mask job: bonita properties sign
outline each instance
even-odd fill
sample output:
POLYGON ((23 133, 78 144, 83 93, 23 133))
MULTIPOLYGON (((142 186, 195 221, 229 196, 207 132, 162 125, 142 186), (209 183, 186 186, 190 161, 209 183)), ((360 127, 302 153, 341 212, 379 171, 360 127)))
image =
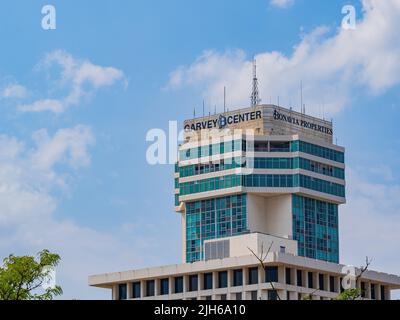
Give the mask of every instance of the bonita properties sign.
POLYGON ((328 127, 311 122, 296 117, 291 115, 287 115, 280 112, 275 109, 273 115, 274 120, 277 120, 285 122, 292 124, 312 130, 313 130, 324 133, 329 135, 333 135, 333 129, 328 127))

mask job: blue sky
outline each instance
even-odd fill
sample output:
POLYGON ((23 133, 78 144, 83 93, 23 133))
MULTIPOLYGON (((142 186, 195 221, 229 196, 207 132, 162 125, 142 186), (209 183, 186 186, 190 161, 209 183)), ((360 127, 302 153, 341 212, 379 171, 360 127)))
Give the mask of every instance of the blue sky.
POLYGON ((234 108, 248 105, 252 56, 257 57, 261 95, 264 102, 275 102, 279 94, 282 105, 298 107, 298 85, 303 79, 307 112, 334 119, 337 142, 347 148, 348 203, 341 208, 341 259, 344 264, 362 265, 366 255, 374 257, 372 268, 398 274, 400 269, 400 224, 399 127, 400 39, 399 35, 400 7, 397 0, 334 1, 300 0, 271 2, 266 0, 238 1, 105 1, 17 1, 2 1, 0 13, 0 109, 0 256, 14 254, 32 254, 43 248, 48 248, 61 254, 63 260, 57 272, 57 280, 64 289, 64 298, 110 298, 109 292, 87 287, 87 275, 92 274, 180 262, 180 218, 173 211, 173 167, 169 165, 150 166, 146 161, 146 133, 153 128, 167 129, 169 120, 181 121, 192 116, 195 106, 199 112, 204 98, 207 108, 221 110, 223 85, 227 86, 229 107, 234 108), (355 5, 358 22, 355 30, 341 30, 342 7, 348 4, 355 5), (47 4, 56 6, 57 30, 43 30, 41 8, 47 4))

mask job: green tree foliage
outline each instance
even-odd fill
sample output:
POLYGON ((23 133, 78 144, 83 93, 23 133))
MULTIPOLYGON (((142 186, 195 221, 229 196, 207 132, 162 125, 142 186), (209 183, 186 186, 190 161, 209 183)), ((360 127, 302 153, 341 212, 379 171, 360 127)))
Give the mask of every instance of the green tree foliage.
POLYGON ((354 289, 347 289, 345 290, 336 297, 336 300, 358 300, 361 296, 361 290, 356 288, 352 288, 354 289))
POLYGON ((3 264, 0 268, 0 300, 52 300, 54 297, 62 294, 62 290, 60 286, 56 286, 45 289, 41 288, 50 276, 52 268, 55 268, 59 263, 61 259, 58 254, 51 253, 47 250, 43 250, 37 254, 37 259, 32 256, 17 256, 11 255, 3 260, 3 264))

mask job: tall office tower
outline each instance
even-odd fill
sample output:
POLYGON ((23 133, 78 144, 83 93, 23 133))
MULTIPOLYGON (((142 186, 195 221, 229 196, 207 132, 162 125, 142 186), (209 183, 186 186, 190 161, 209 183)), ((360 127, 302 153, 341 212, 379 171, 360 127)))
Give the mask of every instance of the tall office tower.
POLYGON ((259 233, 297 241, 297 249, 298 255, 331 262, 339 263, 338 216, 338 205, 345 203, 345 177, 344 148, 334 145, 332 123, 272 105, 263 105, 255 108, 244 109, 216 116, 209 119, 205 118, 186 121, 184 125, 186 130, 185 141, 180 148, 179 161, 176 167, 176 209, 182 216, 184 247, 184 262, 190 263, 201 260, 208 256, 206 241, 246 234, 259 233))
MULTIPOLYGON (((333 123, 274 105, 256 105, 252 107, 184 121, 184 140, 179 149, 179 160, 175 167, 175 211, 182 216, 182 264, 99 275, 89 277, 89 285, 111 289, 113 299, 191 299, 220 300, 263 299, 268 300, 285 299, 295 300, 311 297, 315 299, 334 299, 343 289, 343 279, 349 270, 347 266, 339 264, 339 205, 345 204, 345 163, 344 148, 333 144, 333 123)), ((370 270, 361 275, 356 284, 365 299, 387 300, 391 298, 391 290, 400 289, 400 277, 370 270)), ((360 270, 356 269, 353 273, 359 275, 360 270)))

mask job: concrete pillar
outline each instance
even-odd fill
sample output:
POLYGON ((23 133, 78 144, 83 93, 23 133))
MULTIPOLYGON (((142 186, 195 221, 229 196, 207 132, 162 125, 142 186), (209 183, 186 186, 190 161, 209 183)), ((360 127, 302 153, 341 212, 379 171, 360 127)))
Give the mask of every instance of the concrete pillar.
POLYGON ((307 287, 307 271, 305 270, 300 271, 302 272, 302 287, 307 287))
POLYGON ((386 286, 385 289, 385 296, 386 300, 391 300, 391 289, 390 291, 389 287, 386 286))
POLYGON ((248 285, 249 281, 249 268, 243 268, 243 284, 244 286, 248 285))
POLYGON ((183 278, 183 293, 184 293, 188 292, 189 288, 189 277, 188 275, 184 275, 183 278))
POLYGON ((214 271, 212 275, 212 287, 214 290, 218 288, 219 286, 219 272, 214 271))
POLYGON ((336 293, 340 293, 341 283, 341 281, 340 277, 335 277, 335 291, 336 293))
POLYGON ((278 282, 284 284, 286 283, 285 268, 284 266, 278 266, 278 282))
POLYGON ((297 269, 293 268, 291 268, 291 285, 297 286, 297 269))
POLYGON ((160 295, 160 279, 154 279, 154 296, 156 296, 160 295))
POLYGON ((129 300, 133 299, 133 289, 132 282, 128 282, 127 285, 127 300, 129 300))
POLYGON ((365 294, 365 298, 370 299, 371 299, 371 283, 369 282, 365 282, 365 288, 366 292, 365 294))
POLYGON ((319 289, 319 281, 318 274, 317 272, 313 272, 312 274, 313 280, 313 288, 315 289, 319 289))
POLYGON ((141 298, 147 297, 146 296, 146 281, 142 280, 140 282, 140 288, 141 294, 140 292, 141 298))
POLYGON ((376 300, 381 300, 381 285, 379 284, 375 284, 375 292, 376 300))
POLYGON ((173 285, 174 279, 173 277, 169 277, 168 280, 169 278, 168 283, 169 281, 168 286, 168 291, 169 295, 173 294, 174 284, 173 285))
POLYGON ((118 284, 114 284, 116 285, 113 285, 112 290, 112 300, 118 300, 118 284))
POLYGON ((228 271, 227 269, 227 281, 228 291, 233 285, 233 270, 229 269, 228 271))
POLYGON ((202 273, 201 272, 198 276, 198 287, 199 291, 204 290, 204 274, 202 273))
POLYGON ((324 285, 325 291, 330 291, 330 276, 325 274, 324 277, 324 285))
POLYGON ((265 272, 264 268, 259 267, 258 270, 258 280, 259 284, 264 283, 265 283, 265 272))

